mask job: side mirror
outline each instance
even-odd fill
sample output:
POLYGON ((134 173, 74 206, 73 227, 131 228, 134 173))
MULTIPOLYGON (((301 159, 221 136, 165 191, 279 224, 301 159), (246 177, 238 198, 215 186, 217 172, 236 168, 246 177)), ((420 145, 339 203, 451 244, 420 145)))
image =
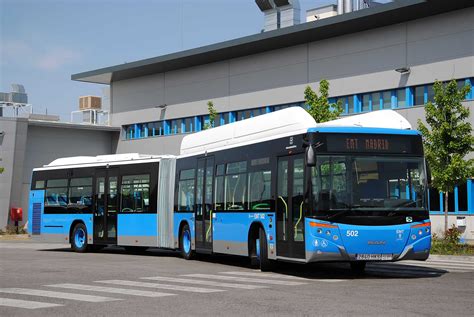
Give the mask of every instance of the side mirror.
POLYGON ((306 165, 310 167, 316 166, 315 152, 314 151, 313 146, 309 145, 308 146, 306 149, 306 165))

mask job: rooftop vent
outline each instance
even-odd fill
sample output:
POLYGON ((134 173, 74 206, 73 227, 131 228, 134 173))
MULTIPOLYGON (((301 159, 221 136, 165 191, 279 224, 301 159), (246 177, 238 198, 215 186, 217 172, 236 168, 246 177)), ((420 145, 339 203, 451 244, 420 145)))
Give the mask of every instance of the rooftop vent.
POLYGON ((300 23, 300 9, 299 0, 255 0, 255 2, 259 8, 264 14, 264 27, 263 31, 269 31, 281 28, 295 25, 300 23))

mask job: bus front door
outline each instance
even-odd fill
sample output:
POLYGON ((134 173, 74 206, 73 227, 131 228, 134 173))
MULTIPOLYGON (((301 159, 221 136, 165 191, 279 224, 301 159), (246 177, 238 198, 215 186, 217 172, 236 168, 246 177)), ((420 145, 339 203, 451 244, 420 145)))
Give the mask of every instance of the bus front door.
POLYGON ((208 157, 206 158, 198 159, 196 188, 195 225, 195 231, 196 249, 203 251, 212 251, 212 221, 213 213, 212 209, 213 195, 213 181, 214 161, 214 157, 208 157))
POLYGON ((304 161, 303 155, 295 155, 291 156, 278 157, 277 178, 277 194, 276 198, 277 214, 277 256, 292 258, 305 258, 304 237, 304 161))
POLYGON ((96 171, 95 198, 94 221, 94 243, 103 244, 117 244, 117 216, 119 200, 118 199, 118 169, 102 169, 96 171))

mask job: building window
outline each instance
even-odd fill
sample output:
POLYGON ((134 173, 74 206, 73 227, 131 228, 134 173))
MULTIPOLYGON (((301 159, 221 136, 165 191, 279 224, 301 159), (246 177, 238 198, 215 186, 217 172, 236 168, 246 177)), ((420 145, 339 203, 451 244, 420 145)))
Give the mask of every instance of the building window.
POLYGON ((380 94, 382 94, 383 102, 383 109, 391 109, 391 91, 384 91, 384 92, 380 94))
POLYGON ((350 96, 348 97, 347 97, 348 113, 352 113, 356 112, 354 110, 354 96, 350 96))
POLYGON ((380 110, 380 93, 376 92, 371 94, 372 100, 372 109, 373 111, 378 110, 380 110))
MULTIPOLYGON (((370 94, 365 94, 361 96, 361 112, 371 111, 370 102, 370 94)), ((372 108, 373 110, 373 107, 372 108)))
POLYGON ((406 89, 402 88, 404 89, 398 89, 397 92, 397 106, 400 107, 405 107, 407 106, 406 97, 406 89))
POLYGON ((428 85, 427 90, 427 102, 429 101, 434 102, 434 95, 435 95, 432 83, 431 85, 428 85))
POLYGON ((182 124, 183 128, 182 133, 186 133, 193 132, 193 129, 192 118, 186 118, 184 119, 182 124))
POLYGON ((467 182, 463 184, 457 186, 458 194, 458 211, 468 211, 468 207, 467 204, 468 200, 467 189, 467 182))
POLYGON ((414 105, 423 105, 425 104, 424 99, 425 86, 416 86, 414 90, 414 105))

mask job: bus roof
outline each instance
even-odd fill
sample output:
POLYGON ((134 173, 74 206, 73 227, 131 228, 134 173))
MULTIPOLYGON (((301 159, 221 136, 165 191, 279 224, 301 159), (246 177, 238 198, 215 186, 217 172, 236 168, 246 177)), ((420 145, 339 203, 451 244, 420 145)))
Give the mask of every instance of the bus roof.
POLYGON ((332 132, 340 131, 345 133, 344 129, 351 128, 351 133, 369 133, 357 129, 368 128, 375 128, 379 129, 386 128, 391 130, 390 134, 396 134, 392 131, 396 130, 401 134, 405 134, 401 131, 412 129, 411 125, 403 116, 392 110, 384 110, 346 117, 339 119, 323 123, 316 123, 309 113, 301 107, 292 107, 244 120, 188 135, 182 139, 180 155, 189 155, 203 153, 210 151, 215 151, 233 147, 256 143, 309 132, 315 132, 320 128, 331 128, 332 132))
POLYGON ((283 137, 306 133, 309 128, 317 126, 314 120, 302 107, 291 107, 252 118, 228 124, 188 135, 182 139, 180 155, 186 155, 202 153, 248 144, 256 143, 283 137))
POLYGON ((147 155, 135 153, 128 153, 124 154, 105 155, 93 156, 79 156, 71 157, 59 158, 46 165, 41 168, 35 168, 34 171, 43 170, 67 168, 74 168, 98 166, 117 165, 136 163, 158 162, 161 158, 175 157, 170 155, 147 155))

